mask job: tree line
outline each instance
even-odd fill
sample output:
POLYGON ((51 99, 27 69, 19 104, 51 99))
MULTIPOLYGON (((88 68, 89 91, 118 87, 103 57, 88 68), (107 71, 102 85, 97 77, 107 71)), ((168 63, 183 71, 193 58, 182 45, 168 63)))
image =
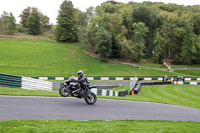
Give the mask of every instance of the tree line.
POLYGON ((16 23, 14 22, 16 22, 15 18, 12 13, 8 13, 4 11, 0 18, 0 35, 2 34, 13 35, 15 32, 16 27, 16 23))
MULTIPOLYGON (((55 39, 60 42, 74 42, 81 41, 85 48, 89 51, 99 54, 100 61, 104 61, 108 58, 127 59, 131 61, 138 62, 145 57, 161 63, 165 61, 175 64, 200 64, 200 5, 192 6, 186 6, 174 4, 166 4, 159 2, 148 2, 138 3, 136 2, 122 3, 111 0, 109 0, 96 7, 90 7, 84 12, 74 8, 73 3, 69 0, 64 0, 60 7, 59 14, 57 18, 57 23, 55 33, 55 39)), ((49 28, 49 18, 41 13, 37 8, 28 7, 22 12, 20 25, 28 32, 26 33, 35 35, 40 34, 49 28)), ((4 13, 3 14, 0 19, 0 30, 7 34, 13 34, 15 28, 16 30, 15 19, 12 14, 4 13)))
POLYGON ((106 60, 106 58, 122 58, 131 59, 132 61, 139 62, 143 58, 150 58, 157 62, 162 62, 167 61, 173 64, 200 64, 200 6, 187 6, 172 4, 166 4, 159 2, 144 2, 142 3, 130 2, 126 4, 117 2, 111 0, 101 4, 95 8, 88 8, 85 13, 87 17, 86 18, 87 24, 83 26, 80 32, 80 39, 87 44, 86 46, 90 51, 98 53, 102 61, 106 60))
POLYGON ((41 12, 37 9, 39 8, 31 7, 26 7, 28 8, 24 9, 20 15, 21 20, 20 23, 21 24, 16 24, 16 22, 15 18, 12 13, 6 13, 8 12, 4 11, 0 18, 0 34, 5 35, 12 35, 16 33, 17 32, 21 32, 26 33, 32 35, 38 35, 49 29, 50 29, 49 18, 41 12))

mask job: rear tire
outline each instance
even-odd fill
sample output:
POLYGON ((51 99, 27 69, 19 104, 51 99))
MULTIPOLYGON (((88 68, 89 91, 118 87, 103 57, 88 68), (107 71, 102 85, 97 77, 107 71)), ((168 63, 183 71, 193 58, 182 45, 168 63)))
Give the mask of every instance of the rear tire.
POLYGON ((70 91, 68 87, 64 88, 66 87, 63 86, 59 88, 59 92, 62 97, 68 97, 70 95, 70 91))
POLYGON ((92 92, 89 92, 89 94, 91 97, 90 99, 87 95, 85 98, 85 102, 90 105, 94 105, 92 104, 96 103, 97 99, 96 95, 92 92))

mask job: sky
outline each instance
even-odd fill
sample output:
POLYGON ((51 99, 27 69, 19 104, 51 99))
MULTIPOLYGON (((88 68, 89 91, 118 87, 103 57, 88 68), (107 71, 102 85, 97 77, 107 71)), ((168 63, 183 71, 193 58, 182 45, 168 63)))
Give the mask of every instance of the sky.
MULTIPOLYGON (((56 19, 58 15, 58 11, 60 6, 64 0, 0 0, 0 14, 2 14, 4 10, 5 11, 11 13, 14 15, 17 22, 18 24, 20 20, 19 14, 20 15, 24 9, 30 6, 31 7, 37 7, 42 13, 50 18, 50 23, 55 24, 57 23, 56 19)), ((107 1, 108 0, 71 0, 75 8, 77 8, 83 11, 85 11, 87 7, 93 6, 95 7, 100 4, 107 1)), ((146 0, 149 1, 155 2, 172 3, 176 3, 176 4, 188 6, 189 5, 200 5, 200 0, 146 0)), ((131 1, 136 2, 142 2, 145 0, 114 0, 120 2, 127 3, 131 1)))

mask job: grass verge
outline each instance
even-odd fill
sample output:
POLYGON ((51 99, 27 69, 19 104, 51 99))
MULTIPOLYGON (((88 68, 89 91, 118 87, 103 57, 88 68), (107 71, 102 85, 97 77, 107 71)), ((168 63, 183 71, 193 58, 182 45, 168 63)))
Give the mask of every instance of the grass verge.
POLYGON ((108 121, 82 121, 60 120, 41 120, 43 121, 37 120, 15 120, 13 121, 0 121, 1 129, 0 127, 0 132, 5 133, 17 132, 24 133, 38 133, 43 132, 41 133, 55 132, 64 133, 62 132, 73 133, 77 132, 81 133, 96 132, 96 133, 103 132, 118 132, 116 133, 133 132, 154 133, 161 133, 159 132, 168 133, 198 133, 200 130, 200 123, 198 122, 194 122, 172 121, 134 121, 130 120, 108 121))
POLYGON ((0 121, 0 132, 5 133, 17 132, 24 133, 42 133, 55 132, 64 133, 62 132, 69 133, 73 133, 77 132, 81 133, 96 132, 94 133, 107 132, 118 132, 116 133, 133 132, 154 133, 161 133, 159 132, 168 133, 198 133, 200 130, 200 123, 198 122, 193 122, 171 121, 142 121, 140 120, 136 121, 130 120, 108 121, 94 121, 96 120, 88 121, 82 121, 62 120, 14 120, 10 121, 0 121))
POLYGON ((156 68, 163 69, 167 69, 167 67, 162 64, 150 63, 139 63, 139 65, 147 67, 156 68))
POLYGON ((173 68, 200 68, 200 65, 169 65, 173 68))
POLYGON ((200 70, 177 70, 173 71, 183 75, 187 75, 200 77, 200 70))
POLYGON ((57 92, 52 91, 45 91, 33 90, 29 90, 17 88, 16 88, 0 87, 0 95, 5 95, 20 96, 41 96, 54 97, 58 97, 61 95, 57 92))

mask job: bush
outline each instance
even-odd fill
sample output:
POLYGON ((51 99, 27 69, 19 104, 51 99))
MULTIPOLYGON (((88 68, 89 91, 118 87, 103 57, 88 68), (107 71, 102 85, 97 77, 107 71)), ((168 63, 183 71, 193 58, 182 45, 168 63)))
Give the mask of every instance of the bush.
POLYGON ((110 57, 110 56, 112 52, 112 48, 111 50, 112 44, 112 37, 105 29, 101 28, 100 28, 96 34, 97 34, 97 38, 96 36, 97 42, 97 50, 99 54, 99 57, 100 61, 106 61, 107 58, 110 57))

